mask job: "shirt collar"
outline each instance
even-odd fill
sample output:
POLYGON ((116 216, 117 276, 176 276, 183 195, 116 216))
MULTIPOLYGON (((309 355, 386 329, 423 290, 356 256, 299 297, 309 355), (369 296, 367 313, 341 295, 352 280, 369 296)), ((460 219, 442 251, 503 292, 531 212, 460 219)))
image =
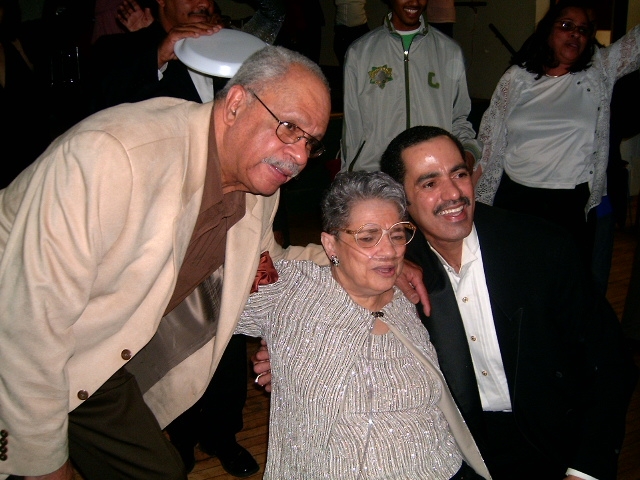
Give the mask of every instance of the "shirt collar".
MULTIPOLYGON (((390 33, 401 34, 395 28, 391 20, 392 12, 389 12, 385 18, 385 24, 390 33)), ((418 31, 418 34, 427 35, 429 28, 428 22, 427 24, 424 19, 424 15, 420 15, 420 23, 421 25, 418 31)))
POLYGON ((460 271, 458 274, 455 270, 430 244, 430 247, 437 256, 444 267, 455 274, 461 277, 467 272, 471 264, 477 259, 480 246, 475 224, 472 224, 472 229, 469 235, 463 239, 462 254, 462 261, 460 271))

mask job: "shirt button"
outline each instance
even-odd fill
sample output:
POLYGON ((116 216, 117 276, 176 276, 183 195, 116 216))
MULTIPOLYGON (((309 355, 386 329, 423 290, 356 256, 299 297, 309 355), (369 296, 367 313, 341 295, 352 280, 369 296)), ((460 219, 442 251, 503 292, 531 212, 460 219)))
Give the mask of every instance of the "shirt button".
POLYGON ((78 390, 77 397, 81 400, 86 400, 89 396, 88 392, 85 390, 80 390, 79 392, 78 390))
POLYGON ((121 356, 123 360, 130 360, 132 356, 131 351, 127 349, 125 349, 121 352, 121 356))
POLYGON ((487 375, 488 377, 488 372, 485 370, 483 370, 482 373, 482 375, 486 377, 487 375))
POLYGON ((465 297, 462 298, 462 302, 465 303, 467 303, 469 300, 469 298, 465 296, 465 297))
POLYGON ((477 337, 473 335, 470 337, 471 341, 475 342, 477 339, 477 337))

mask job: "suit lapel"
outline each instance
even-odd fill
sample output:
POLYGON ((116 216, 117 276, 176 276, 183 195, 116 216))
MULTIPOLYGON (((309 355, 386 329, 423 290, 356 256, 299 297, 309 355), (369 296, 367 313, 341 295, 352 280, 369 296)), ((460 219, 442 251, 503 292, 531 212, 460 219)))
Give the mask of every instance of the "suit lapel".
POLYGON ((499 219, 500 212, 483 204, 476 203, 475 224, 480 243, 486 280, 489 293, 493 317, 503 362, 511 396, 513 397, 520 338, 520 324, 524 312, 523 307, 518 301, 522 284, 509 281, 513 276, 513 269, 518 268, 518 261, 509 257, 509 253, 513 247, 503 248, 506 233, 504 222, 499 219))
POLYGON ((421 362, 427 369, 439 379, 442 384, 443 391, 440 399, 438 405, 446 419, 466 462, 479 474, 487 479, 491 478, 482 458, 479 450, 470 431, 468 423, 465 426, 465 420, 453 399, 441 370, 431 363, 431 360, 425 355, 394 326, 389 323, 387 325, 390 330, 421 362))
POLYGON ((420 265, 423 269, 425 282, 430 295, 432 311, 431 316, 427 317, 419 310, 421 320, 427 329, 438 354, 439 363, 454 398, 472 432, 476 438, 483 436, 484 428, 481 403, 471 357, 464 327, 455 296, 448 277, 439 259, 431 249, 423 235, 419 231, 409 246, 408 258, 420 265))

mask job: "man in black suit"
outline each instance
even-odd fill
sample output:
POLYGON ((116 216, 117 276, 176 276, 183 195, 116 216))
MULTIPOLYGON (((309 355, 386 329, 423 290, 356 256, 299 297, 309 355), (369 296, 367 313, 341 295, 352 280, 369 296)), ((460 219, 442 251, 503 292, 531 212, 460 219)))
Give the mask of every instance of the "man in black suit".
POLYGON ((464 161, 464 151, 458 140, 440 127, 412 127, 395 138, 382 156, 381 169, 404 185, 410 215, 421 231, 408 246, 406 257, 422 266, 431 302, 431 316, 421 316, 438 353, 439 362, 454 397, 479 446, 494 480, 521 478, 530 479, 615 480, 617 460, 624 435, 626 409, 639 373, 623 346, 618 320, 605 298, 596 294, 568 236, 556 227, 537 219, 475 203, 472 181, 464 161))
MULTIPOLYGON (((220 13, 214 0, 159 0, 152 10, 155 19, 150 25, 134 32, 101 36, 94 45, 91 54, 92 110, 98 110, 125 102, 133 102, 161 96, 167 96, 203 103, 213 100, 214 91, 222 88, 227 79, 203 75, 190 69, 175 56, 174 47, 177 41, 184 38, 215 34, 220 28, 220 13)), ((243 427, 243 408, 246 401, 247 381, 246 337, 234 334, 207 389, 197 403, 167 426, 171 442, 177 448, 188 472, 195 466, 194 447, 199 443, 201 451, 219 458, 224 469, 231 475, 245 477, 257 472, 260 467, 249 452, 236 442, 236 435, 243 427)), ((129 371, 135 373, 136 358, 133 358, 129 371)), ((177 309, 167 315, 180 315, 177 309)), ((153 348, 153 341, 144 350, 153 348)))
POLYGON ((148 27, 123 34, 104 35, 97 40, 90 51, 91 109, 95 111, 121 103, 138 101, 163 96, 168 96, 202 103, 212 101, 216 77, 207 76, 190 69, 177 58, 174 51, 175 44, 181 39, 215 34, 221 27, 221 18, 213 0, 158 0, 152 9, 154 20, 148 27))

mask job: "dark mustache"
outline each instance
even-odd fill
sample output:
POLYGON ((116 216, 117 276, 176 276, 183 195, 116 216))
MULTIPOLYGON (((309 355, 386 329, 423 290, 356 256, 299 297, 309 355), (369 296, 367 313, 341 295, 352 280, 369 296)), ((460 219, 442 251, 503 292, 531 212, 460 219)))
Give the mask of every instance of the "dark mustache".
POLYGON ((466 206, 470 206, 470 201, 469 197, 463 196, 465 197, 460 197, 459 199, 446 202, 437 206, 434 211, 435 214, 438 214, 443 211, 452 207, 453 206, 458 205, 461 201, 466 206))

